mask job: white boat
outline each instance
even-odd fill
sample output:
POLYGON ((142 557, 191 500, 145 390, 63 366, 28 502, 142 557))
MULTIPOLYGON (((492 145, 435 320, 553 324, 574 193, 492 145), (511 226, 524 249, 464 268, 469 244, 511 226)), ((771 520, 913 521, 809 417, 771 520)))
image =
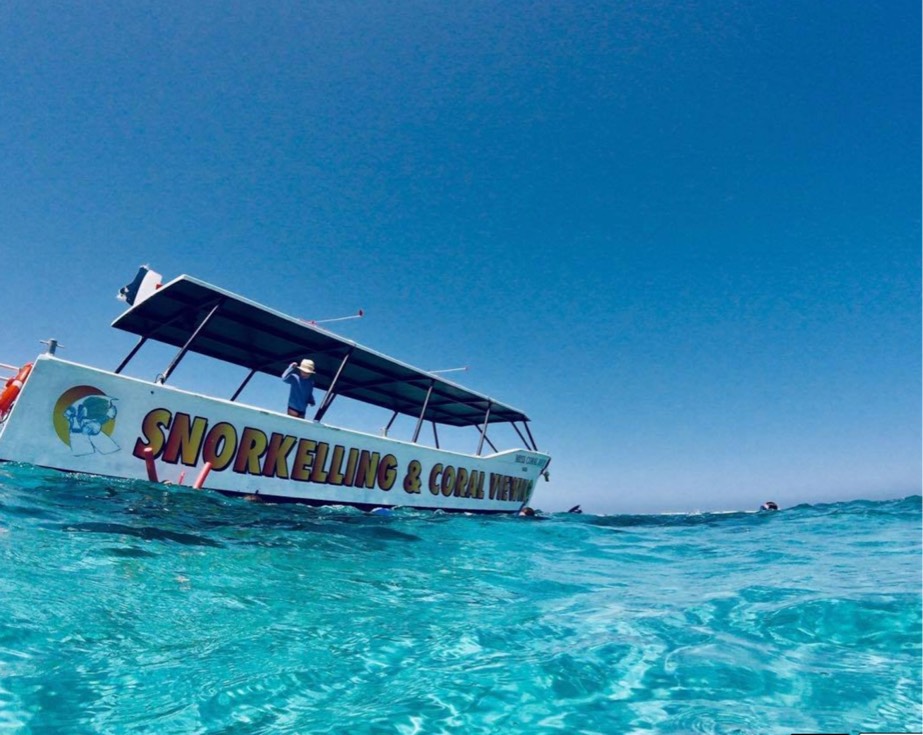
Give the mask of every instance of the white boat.
MULTIPOLYGON (((527 506, 540 476, 546 477, 550 456, 537 450, 526 415, 515 408, 367 348, 324 329, 185 275, 162 285, 158 274, 143 267, 133 283, 121 290, 130 307, 111 324, 140 338, 114 372, 71 362, 56 356, 56 343, 10 379, 0 393, 0 459, 69 472, 143 480, 177 482, 223 493, 279 501, 347 505, 367 509, 396 506, 480 513, 514 513, 527 506), (279 378, 288 365, 308 356, 316 363, 315 386, 324 393, 315 413, 303 420, 272 409, 244 404, 238 399, 253 376, 260 372, 279 378), (242 382, 229 398, 213 397, 167 384, 176 367, 190 352, 242 368, 242 382), (337 427, 323 421, 338 396, 390 411, 390 421, 380 434, 337 427), (136 354, 149 340, 177 347, 178 351, 156 380, 144 380, 122 374, 136 354), (475 451, 467 453, 440 448, 438 426, 469 427, 475 451), (512 425, 520 447, 498 450, 488 432, 502 424, 512 425), (413 436, 404 440, 387 435, 399 414, 415 418, 413 436), (423 425, 432 424, 432 445, 419 441, 423 425)), ((287 387, 280 382, 279 404, 284 410, 287 387)))

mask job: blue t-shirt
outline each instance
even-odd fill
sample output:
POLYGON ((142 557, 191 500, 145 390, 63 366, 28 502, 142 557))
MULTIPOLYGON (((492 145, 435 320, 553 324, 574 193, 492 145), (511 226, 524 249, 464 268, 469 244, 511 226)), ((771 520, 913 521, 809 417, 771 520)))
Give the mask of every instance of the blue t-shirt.
POLYGON ((313 397, 314 379, 313 375, 306 377, 302 375, 295 364, 291 364, 285 371, 282 376, 283 381, 290 384, 290 389, 288 403, 288 407, 303 414, 305 413, 307 405, 316 405, 313 397))

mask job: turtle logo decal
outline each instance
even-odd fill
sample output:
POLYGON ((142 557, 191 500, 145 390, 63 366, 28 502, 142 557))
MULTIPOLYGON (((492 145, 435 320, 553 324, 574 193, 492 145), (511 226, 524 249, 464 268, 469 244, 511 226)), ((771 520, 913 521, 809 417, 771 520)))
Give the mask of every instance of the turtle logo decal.
POLYGON ((56 402, 53 414, 53 421, 56 433, 64 444, 68 445, 75 456, 82 456, 95 453, 110 454, 119 451, 120 447, 111 437, 115 427, 115 422, 118 411, 116 404, 117 399, 106 395, 96 387, 83 385, 71 388, 63 393, 56 402))

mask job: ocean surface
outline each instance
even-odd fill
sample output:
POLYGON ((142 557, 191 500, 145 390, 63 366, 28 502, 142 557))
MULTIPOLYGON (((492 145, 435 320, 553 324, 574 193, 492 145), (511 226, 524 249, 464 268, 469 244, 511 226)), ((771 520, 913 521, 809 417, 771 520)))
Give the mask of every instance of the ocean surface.
POLYGON ((14 465, 0 465, 0 733, 273 733, 795 733, 921 732, 921 498, 794 507, 777 512, 650 516, 548 515, 542 518, 483 517, 402 511, 380 516, 348 509, 256 504, 184 488, 71 476, 14 465))

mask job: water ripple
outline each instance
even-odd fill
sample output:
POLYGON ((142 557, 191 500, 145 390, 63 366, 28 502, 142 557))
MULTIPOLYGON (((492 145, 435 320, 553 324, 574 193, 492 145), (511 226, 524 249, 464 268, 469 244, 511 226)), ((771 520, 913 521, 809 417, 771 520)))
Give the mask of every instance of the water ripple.
POLYGON ((554 516, 540 523, 404 511, 378 517, 343 508, 258 505, 181 488, 65 476, 9 465, 0 471, 0 733, 547 733, 702 733, 912 731, 921 729, 921 499, 805 506, 772 514, 739 513, 685 516, 554 516))

